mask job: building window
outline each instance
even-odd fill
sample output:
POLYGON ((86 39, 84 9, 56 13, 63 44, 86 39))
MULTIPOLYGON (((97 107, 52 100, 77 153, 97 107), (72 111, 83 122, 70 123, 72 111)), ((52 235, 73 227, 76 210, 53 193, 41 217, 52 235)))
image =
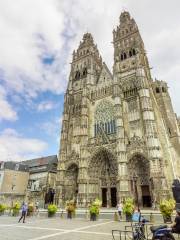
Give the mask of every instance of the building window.
POLYGON ((80 72, 78 71, 76 71, 75 78, 75 80, 79 80, 80 78, 80 72))
POLYGON ((168 130, 170 137, 171 135, 171 130, 168 126, 168 130))
POLYGON ((87 75, 87 68, 84 68, 83 73, 83 77, 86 77, 87 75))
POLYGON ((127 57, 126 53, 123 53, 123 55, 124 61, 127 57))
POLYGON ((133 56, 134 55, 136 55, 136 53, 135 49, 132 49, 133 56))
POLYGON ((162 92, 164 92, 165 94, 166 90, 163 86, 162 88, 162 92))
POLYGON ((156 93, 160 93, 160 90, 157 86, 156 89, 156 93))

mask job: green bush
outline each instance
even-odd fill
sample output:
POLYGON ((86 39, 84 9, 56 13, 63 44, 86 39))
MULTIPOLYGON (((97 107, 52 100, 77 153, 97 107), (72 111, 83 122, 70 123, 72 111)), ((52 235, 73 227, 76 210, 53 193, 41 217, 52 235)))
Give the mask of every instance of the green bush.
POLYGON ((134 204, 134 200, 131 198, 127 198, 124 203, 123 206, 123 213, 127 215, 132 215, 133 214, 134 208, 135 207, 134 204))
POLYGON ((28 212, 33 212, 34 211, 34 207, 33 204, 29 204, 28 207, 28 212))
POLYGON ((68 201, 66 201, 66 211, 70 212, 75 213, 76 207, 76 205, 74 201, 72 200, 68 201))
POLYGON ((95 214, 97 217, 99 214, 102 203, 99 199, 95 199, 94 203, 93 201, 89 208, 90 215, 91 214, 95 214))
POLYGON ((51 204, 49 205, 48 206, 48 215, 50 216, 55 215, 55 214, 57 211, 57 206, 55 204, 51 204))
POLYGON ((175 201, 172 199, 168 199, 170 200, 164 200, 160 201, 160 205, 159 208, 160 206, 160 211, 164 217, 170 217, 172 215, 173 211, 175 208, 175 201))
POLYGON ((0 214, 3 214, 4 212, 7 208, 8 207, 4 204, 0 204, 0 214))
POLYGON ((21 208, 20 203, 16 202, 12 208, 13 212, 12 214, 13 216, 17 216, 19 214, 20 208, 21 208))

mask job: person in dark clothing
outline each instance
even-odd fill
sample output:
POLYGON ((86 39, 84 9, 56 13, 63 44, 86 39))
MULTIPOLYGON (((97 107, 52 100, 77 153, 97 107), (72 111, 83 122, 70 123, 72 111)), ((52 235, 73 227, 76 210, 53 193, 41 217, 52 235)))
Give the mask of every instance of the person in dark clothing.
POLYGON ((21 216, 18 222, 22 221, 20 220, 23 219, 23 223, 25 223, 25 220, 27 212, 28 207, 27 207, 26 203, 23 202, 21 209, 22 211, 21 216))
POLYGON ((173 233, 177 233, 180 234, 180 210, 177 210, 177 214, 175 218, 174 224, 172 226, 172 231, 173 233))

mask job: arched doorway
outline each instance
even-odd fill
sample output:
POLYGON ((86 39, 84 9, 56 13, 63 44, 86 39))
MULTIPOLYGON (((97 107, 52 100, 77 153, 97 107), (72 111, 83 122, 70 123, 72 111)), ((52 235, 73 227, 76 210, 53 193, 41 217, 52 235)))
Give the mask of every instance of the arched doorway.
POLYGON ((94 194, 94 198, 99 197, 102 201, 102 206, 105 207, 109 206, 114 207, 116 207, 117 203, 117 188, 116 188, 118 168, 117 169, 117 164, 116 160, 111 152, 106 149, 101 149, 93 156, 90 162, 89 169, 88 174, 89 172, 89 179, 92 184, 91 185, 91 192, 94 194))
POLYGON ((65 186, 66 190, 65 188, 65 200, 72 200, 72 199, 76 201, 77 200, 78 188, 78 166, 74 163, 70 165, 67 169, 65 175, 65 181, 66 181, 65 186))
POLYGON ((150 171, 149 161, 143 155, 139 154, 135 154, 129 161, 129 175, 131 183, 131 192, 134 197, 136 204, 145 207, 151 207, 151 194, 152 196, 151 190, 150 171))

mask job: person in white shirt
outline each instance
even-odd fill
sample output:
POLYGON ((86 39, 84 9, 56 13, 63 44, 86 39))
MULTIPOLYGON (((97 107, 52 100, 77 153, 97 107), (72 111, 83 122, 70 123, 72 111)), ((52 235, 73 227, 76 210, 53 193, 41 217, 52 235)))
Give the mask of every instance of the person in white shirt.
POLYGON ((123 205, 121 202, 117 205, 118 212, 120 219, 122 219, 122 215, 123 205))

